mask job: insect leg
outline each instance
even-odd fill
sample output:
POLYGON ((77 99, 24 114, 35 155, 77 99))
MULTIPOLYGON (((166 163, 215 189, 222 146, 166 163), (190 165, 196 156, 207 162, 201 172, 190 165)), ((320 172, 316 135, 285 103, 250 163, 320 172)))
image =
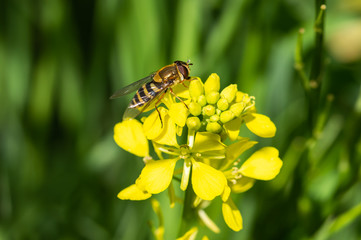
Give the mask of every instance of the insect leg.
POLYGON ((176 95, 173 91, 171 87, 170 90, 170 92, 179 100, 185 105, 188 110, 189 108, 188 107, 183 100, 176 95))
POLYGON ((198 78, 193 77, 189 77, 189 79, 183 79, 185 80, 180 83, 186 88, 188 88, 190 87, 186 85, 185 82, 185 81, 189 81, 189 82, 198 78))
POLYGON ((163 123, 160 112, 159 111, 157 106, 161 100, 164 96, 166 92, 165 90, 158 99, 156 103, 155 104, 155 108, 158 113, 161 123, 161 127, 163 128, 163 123))

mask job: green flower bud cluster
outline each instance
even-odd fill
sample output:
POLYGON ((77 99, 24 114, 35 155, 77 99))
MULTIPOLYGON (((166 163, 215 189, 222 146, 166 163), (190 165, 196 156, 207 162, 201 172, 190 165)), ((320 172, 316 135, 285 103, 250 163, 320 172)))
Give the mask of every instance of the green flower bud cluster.
POLYGON ((237 85, 233 84, 229 85, 220 92, 220 77, 216 74, 211 74, 204 85, 200 79, 192 80, 189 86, 189 91, 192 102, 188 106, 190 114, 187 120, 187 127, 195 130, 206 131, 220 134, 223 130, 222 125, 236 118, 241 117, 247 111, 252 111, 254 108, 254 98, 237 90, 237 85))

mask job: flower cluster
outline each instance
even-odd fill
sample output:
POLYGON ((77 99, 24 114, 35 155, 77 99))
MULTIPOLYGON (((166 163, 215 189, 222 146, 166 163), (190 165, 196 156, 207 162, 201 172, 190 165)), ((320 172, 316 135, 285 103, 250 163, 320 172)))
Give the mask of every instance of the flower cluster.
MULTIPOLYGON (((180 188, 184 191, 191 187, 196 196, 192 205, 202 222, 215 232, 219 231, 213 222, 209 219, 204 210, 206 203, 218 197, 222 199, 222 211, 225 222, 233 231, 239 231, 243 227, 241 214, 230 197, 231 193, 241 193, 251 188, 256 180, 271 180, 278 174, 282 166, 282 162, 277 149, 272 147, 264 147, 255 152, 246 161, 240 158, 242 153, 254 146, 258 142, 239 136, 240 127, 244 123, 250 131, 258 136, 266 138, 275 136, 276 127, 268 117, 256 112, 255 103, 255 98, 237 90, 237 85, 233 84, 220 91, 220 80, 217 74, 211 74, 204 84, 199 78, 190 81, 189 86, 185 87, 180 84, 173 88, 177 98, 170 94, 166 94, 162 100, 163 106, 159 106, 157 111, 153 111, 149 116, 142 119, 142 123, 134 119, 128 119, 115 125, 114 132, 115 142, 122 148, 144 159, 145 165, 140 175, 134 184, 121 191, 118 195, 119 199, 138 200, 144 200, 167 189, 173 189, 172 179, 180 181, 180 188), (154 160, 149 153, 149 139, 153 146, 159 160, 154 160), (181 135, 187 135, 185 143, 179 141, 181 135), (182 160, 181 168, 177 169, 175 164, 182 160), (182 101, 176 100, 181 97, 182 101)), ((172 205, 176 198, 173 191, 169 191, 172 205)))

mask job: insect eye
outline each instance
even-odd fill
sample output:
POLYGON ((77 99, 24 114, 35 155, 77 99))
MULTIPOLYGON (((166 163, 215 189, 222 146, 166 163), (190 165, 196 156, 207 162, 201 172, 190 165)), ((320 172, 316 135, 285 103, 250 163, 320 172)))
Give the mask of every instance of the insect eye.
POLYGON ((187 68, 182 65, 178 65, 178 68, 180 72, 184 77, 186 79, 188 79, 189 72, 187 68))

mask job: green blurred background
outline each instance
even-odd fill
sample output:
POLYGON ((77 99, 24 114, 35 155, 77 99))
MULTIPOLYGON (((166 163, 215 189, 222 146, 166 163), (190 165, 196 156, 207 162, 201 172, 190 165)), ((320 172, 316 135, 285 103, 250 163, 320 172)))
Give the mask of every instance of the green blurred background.
MULTIPOLYGON (((315 1, 277 0, 270 1, 232 0, 180 0, 176 1, 156 0, 51 0, 43 1, 1 0, 0 6, 0 239, 153 239, 147 222, 151 219, 156 226, 157 222, 149 201, 138 202, 122 201, 115 198, 118 192, 135 181, 143 166, 142 160, 122 150, 113 141, 113 126, 119 122, 131 96, 112 101, 108 99, 114 91, 176 60, 192 60, 192 75, 205 79, 212 71, 221 75, 222 87, 237 82, 239 89, 256 97, 258 111, 271 117, 278 129, 276 137, 271 140, 260 140, 260 145, 273 145, 279 149, 284 165, 280 175, 272 182, 259 182, 249 192, 233 197, 244 218, 244 230, 236 234, 228 229, 223 221, 217 201, 206 210, 223 231, 217 235, 202 229, 211 239, 361 239, 361 87, 361 4, 359 0, 328 1, 325 22, 325 63, 320 105, 321 113, 320 134, 310 140, 307 119, 309 109, 299 76, 294 69, 294 55, 299 27, 305 29, 303 48, 306 74, 310 72, 314 50, 314 34, 313 27, 316 9, 315 1), (327 104, 327 94, 333 94, 334 100, 327 104)), ((164 204, 162 209, 166 222, 166 239, 174 238, 178 230, 180 206, 171 211, 167 205, 166 193, 156 197, 164 204)))

